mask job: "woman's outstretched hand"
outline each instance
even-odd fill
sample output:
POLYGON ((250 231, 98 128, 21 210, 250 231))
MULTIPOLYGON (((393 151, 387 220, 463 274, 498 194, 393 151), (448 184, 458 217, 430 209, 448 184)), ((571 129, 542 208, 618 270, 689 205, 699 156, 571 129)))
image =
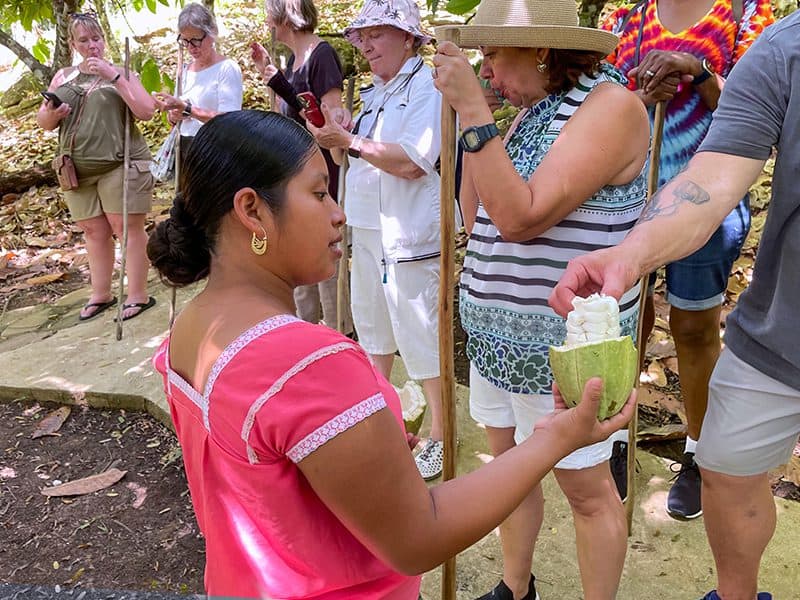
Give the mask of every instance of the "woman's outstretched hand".
POLYGON ((583 391, 581 402, 574 408, 567 407, 557 385, 553 383, 553 391, 555 406, 554 412, 536 423, 535 430, 548 431, 559 439, 570 441, 574 450, 604 440, 612 434, 625 426, 631 419, 634 413, 635 407, 636 390, 634 389, 622 409, 619 413, 603 421, 598 421, 597 416, 602 388, 602 380, 598 378, 591 378, 586 384, 583 391))

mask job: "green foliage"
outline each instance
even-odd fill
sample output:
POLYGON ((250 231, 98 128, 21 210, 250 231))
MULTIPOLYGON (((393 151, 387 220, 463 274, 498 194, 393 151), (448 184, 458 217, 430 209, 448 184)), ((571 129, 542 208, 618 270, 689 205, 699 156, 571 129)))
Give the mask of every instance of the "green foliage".
POLYGON ((477 8, 477 7, 481 0, 449 0, 445 7, 446 11, 452 14, 463 15, 472 11, 477 8))
POLYGON ((31 31, 35 22, 45 25, 54 22, 53 3, 49 0, 4 0, 0 5, 0 26, 8 29, 14 24, 19 23, 27 31, 31 31))
POLYGON ((161 91, 162 87, 162 76, 158 66, 154 60, 149 56, 142 66, 139 72, 142 85, 148 92, 161 91))
POLYGON ((51 51, 50 46, 45 39, 40 37, 32 48, 32 53, 37 60, 43 64, 47 62, 51 55, 51 51))

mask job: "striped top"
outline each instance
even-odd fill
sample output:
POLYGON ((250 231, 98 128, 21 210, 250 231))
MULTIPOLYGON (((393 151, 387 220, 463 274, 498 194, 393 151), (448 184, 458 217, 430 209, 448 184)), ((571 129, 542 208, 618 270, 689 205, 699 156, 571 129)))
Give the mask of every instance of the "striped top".
MULTIPOLYGON (((461 280, 459 305, 462 325, 468 334, 467 355, 482 376, 497 386, 512 393, 547 394, 551 392, 552 376, 548 361, 548 346, 563 344, 566 334, 565 320, 548 307, 547 299, 564 271, 569 260, 582 254, 619 243, 634 225, 643 207, 646 193, 645 175, 643 170, 632 182, 624 185, 603 187, 563 220, 536 238, 523 242, 504 241, 480 201, 476 221, 468 243, 461 280)), ((624 83, 625 79, 609 65, 603 65, 593 77, 583 75, 577 85, 567 92, 554 93, 533 106, 521 120, 505 146, 518 173, 526 180, 530 178, 560 133, 563 126, 595 87, 602 82, 624 83)), ((623 295, 620 302, 622 334, 635 335, 638 310, 638 285, 623 295)))
MULTIPOLYGON (((644 12, 644 28, 640 51, 640 61, 652 50, 663 50, 689 53, 701 59, 705 57, 716 72, 725 77, 766 26, 775 21, 769 0, 743 0, 743 17, 738 25, 734 19, 731 0, 716 0, 707 14, 694 25, 683 31, 674 33, 666 28, 659 19, 656 0, 648 0, 644 12)), ((674 178, 696 152, 710 125, 713 113, 692 84, 680 84, 676 94, 667 104, 659 169, 659 187, 674 178)), ((618 30, 631 9, 626 7, 615 10, 599 27, 619 34, 621 43, 607 59, 625 74, 635 67, 635 50, 643 12, 639 9, 628 21, 623 32, 618 30)), ((628 88, 637 89, 635 81, 631 81, 628 88)))

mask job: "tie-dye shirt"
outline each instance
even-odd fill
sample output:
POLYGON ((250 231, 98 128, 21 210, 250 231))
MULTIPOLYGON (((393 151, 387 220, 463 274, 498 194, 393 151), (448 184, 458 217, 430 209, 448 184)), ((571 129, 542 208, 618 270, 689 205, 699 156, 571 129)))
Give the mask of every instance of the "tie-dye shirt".
MULTIPOLYGON (((765 28, 775 21, 769 0, 743 0, 743 18, 735 24, 731 0, 716 0, 707 14, 692 26, 678 33, 668 30, 659 19, 656 0, 647 0, 644 11, 639 10, 626 22, 624 32, 619 30, 632 7, 618 8, 599 27, 618 34, 621 40, 615 51, 607 59, 625 74, 635 67, 635 51, 643 11, 645 21, 640 53, 640 61, 652 50, 665 50, 691 53, 701 59, 705 57, 716 73, 726 78, 733 66, 765 28)), ((667 104, 659 170, 659 185, 663 185, 677 174, 693 156, 708 130, 712 119, 712 112, 691 83, 680 84, 676 94, 667 104)), ((637 89, 636 81, 630 80, 629 89, 637 89)))

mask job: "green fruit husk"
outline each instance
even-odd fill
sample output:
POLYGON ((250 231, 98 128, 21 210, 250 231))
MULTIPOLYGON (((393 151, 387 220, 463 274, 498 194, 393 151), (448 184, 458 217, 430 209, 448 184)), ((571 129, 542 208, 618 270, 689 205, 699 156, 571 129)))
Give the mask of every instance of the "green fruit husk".
POLYGON ((598 419, 603 420, 615 415, 622 409, 634 386, 638 372, 638 354, 630 336, 623 336, 598 342, 591 342, 570 347, 564 346, 551 346, 549 352, 550 365, 556 382, 562 396, 569 407, 574 407, 580 402, 585 385, 592 377, 599 377, 604 380, 598 413, 598 419))

